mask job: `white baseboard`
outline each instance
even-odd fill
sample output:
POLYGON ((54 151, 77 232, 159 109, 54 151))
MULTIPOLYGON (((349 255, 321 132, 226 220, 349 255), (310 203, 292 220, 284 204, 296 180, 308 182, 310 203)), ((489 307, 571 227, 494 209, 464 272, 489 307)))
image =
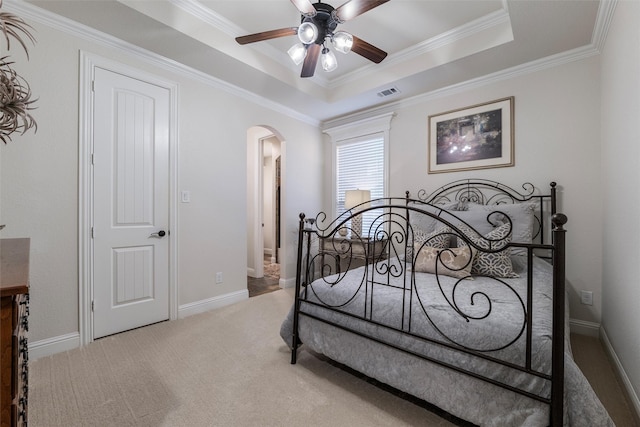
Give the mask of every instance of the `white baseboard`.
POLYGON ((29 351, 29 358, 33 360, 43 357, 49 356, 58 353, 74 349, 80 347, 80 334, 77 332, 67 334, 42 340, 33 342, 30 343, 28 347, 29 351))
POLYGON ((600 324, 598 323, 586 321, 575 319, 569 319, 570 332, 574 333, 598 338, 600 334, 600 324))
POLYGON ((178 311, 178 318, 184 318, 189 316, 206 312, 245 300, 249 297, 247 288, 242 290, 207 299, 179 306, 178 311))
POLYGON ((291 288, 295 287, 295 285, 296 279, 294 278, 286 279, 280 278, 279 283, 280 288, 291 288))
POLYGON ((600 331, 600 338, 613 363, 619 377, 622 381, 627 394, 633 406, 632 410, 635 410, 635 417, 636 421, 640 420, 640 399, 633 386, 610 341, 609 340, 605 329, 601 326, 600 331))
MULTIPOLYGON (((80 347, 80 334, 77 332, 67 334, 29 343, 29 358, 33 360, 70 350, 80 347)), ((248 299, 248 290, 244 290, 231 293, 205 300, 179 306, 178 317, 181 318, 219 308, 248 299)))

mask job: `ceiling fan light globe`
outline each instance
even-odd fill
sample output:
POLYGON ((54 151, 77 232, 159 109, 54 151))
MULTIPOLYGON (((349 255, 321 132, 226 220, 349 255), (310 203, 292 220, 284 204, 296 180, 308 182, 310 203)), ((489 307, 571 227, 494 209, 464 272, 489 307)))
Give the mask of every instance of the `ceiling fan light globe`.
POLYGON ((342 31, 338 31, 333 35, 332 40, 333 45, 336 50, 344 54, 350 52, 353 45, 353 36, 346 32, 342 31))
POLYGON ((288 53, 293 62, 297 65, 301 64, 305 58, 306 54, 306 50, 305 46, 301 43, 295 43, 288 51, 288 53))
POLYGON ((298 28, 297 34, 300 41, 304 44, 310 44, 315 42, 318 37, 319 33, 317 26, 311 22, 306 21, 302 23, 298 28))
POLYGON ((322 52, 321 59, 321 64, 324 71, 329 72, 333 71, 337 68, 338 64, 337 65, 337 60, 334 53, 327 48, 324 48, 322 52))

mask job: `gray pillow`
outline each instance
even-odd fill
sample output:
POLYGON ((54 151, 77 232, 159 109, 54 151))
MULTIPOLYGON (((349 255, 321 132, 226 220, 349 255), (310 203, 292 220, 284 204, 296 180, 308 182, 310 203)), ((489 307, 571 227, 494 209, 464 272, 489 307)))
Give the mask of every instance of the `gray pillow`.
MULTIPOLYGON (((409 222, 414 234, 419 230, 424 233, 429 234, 433 232, 438 228, 440 228, 443 224, 439 221, 426 214, 425 214, 411 210, 409 212, 409 222)), ((441 209, 448 210, 452 210, 458 205, 456 203, 441 205, 433 205, 411 202, 407 206, 437 215, 440 215, 441 209)))
MULTIPOLYGON (((408 205, 427 212, 432 213, 447 221, 456 227, 465 223, 483 234, 492 230, 498 223, 491 223, 487 221, 486 215, 481 212, 474 212, 470 210, 455 210, 461 207, 458 202, 449 204, 436 206, 416 203, 416 204, 411 203, 408 205)), ((418 229, 427 234, 447 225, 441 221, 426 214, 414 211, 409 211, 409 223, 415 235, 418 229)))
MULTIPOLYGON (((492 212, 501 212, 490 217, 497 225, 508 224, 508 220, 503 216, 506 215, 510 218, 513 227, 511 235, 512 241, 518 243, 531 244, 533 240, 534 220, 534 214, 538 206, 536 202, 528 202, 524 203, 491 205, 481 205, 470 203, 468 212, 472 212, 485 218, 492 212)), ((512 255, 526 255, 526 248, 520 248, 512 247, 511 250, 512 255)), ((476 229, 483 235, 487 232, 481 229, 476 229)), ((474 229, 476 227, 471 224, 474 229)))

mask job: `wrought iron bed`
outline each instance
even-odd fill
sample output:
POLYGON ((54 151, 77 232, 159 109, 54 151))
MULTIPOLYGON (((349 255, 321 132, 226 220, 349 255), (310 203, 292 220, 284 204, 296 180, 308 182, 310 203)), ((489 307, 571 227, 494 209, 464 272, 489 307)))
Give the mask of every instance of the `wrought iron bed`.
POLYGON ((390 386, 428 402, 462 420, 485 425, 613 425, 609 417, 572 358, 568 337, 568 312, 565 297, 565 215, 557 212, 556 184, 552 182, 548 193, 542 194, 529 183, 518 190, 493 181, 475 179, 455 181, 432 192, 419 191, 417 197, 385 198, 349 210, 331 222, 323 212, 311 219, 300 213, 295 303, 279 331, 292 350, 290 363, 295 364, 301 345, 390 386), (366 229, 360 234, 349 225, 354 216, 367 214, 366 229))

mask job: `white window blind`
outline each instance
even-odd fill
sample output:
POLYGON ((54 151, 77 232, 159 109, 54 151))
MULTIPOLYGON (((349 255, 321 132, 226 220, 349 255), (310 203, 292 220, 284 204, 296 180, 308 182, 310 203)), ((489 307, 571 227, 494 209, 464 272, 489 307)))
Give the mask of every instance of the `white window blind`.
MULTIPOLYGON (((384 184, 384 135, 380 135, 365 139, 360 139, 356 142, 344 142, 336 146, 336 198, 337 216, 341 215, 345 210, 345 191, 354 189, 367 190, 371 191, 371 199, 383 198, 385 193, 384 184)), ((368 236, 372 223, 379 214, 376 209, 363 214, 362 229, 364 237, 368 236)))

